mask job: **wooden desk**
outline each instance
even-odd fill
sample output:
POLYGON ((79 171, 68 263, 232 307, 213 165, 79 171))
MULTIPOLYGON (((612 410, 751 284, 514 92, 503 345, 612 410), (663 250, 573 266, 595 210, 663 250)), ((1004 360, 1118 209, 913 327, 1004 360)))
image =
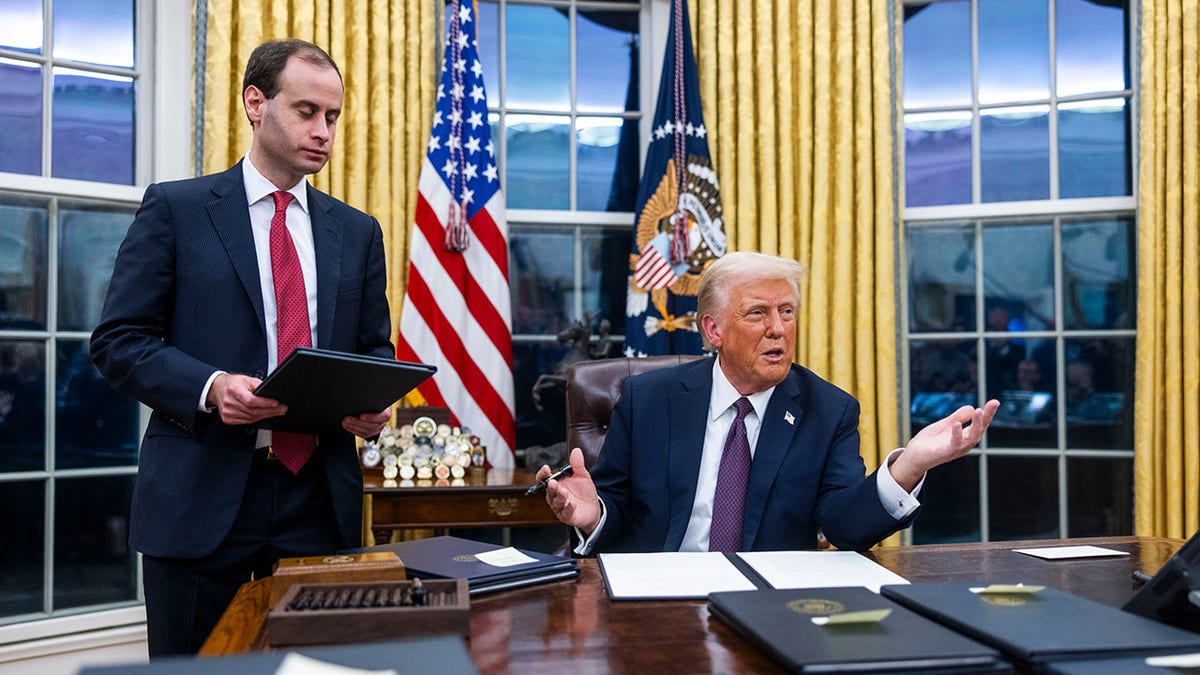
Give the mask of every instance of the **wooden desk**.
MULTIPOLYGON (((581 577, 575 582, 559 582, 472 598, 470 653, 481 673, 561 673, 565 668, 578 673, 605 672, 778 672, 778 667, 723 624, 709 616, 705 601, 612 602, 608 598, 595 560, 581 560, 581 577)), ((923 546, 875 550, 868 555, 911 581, 1025 582, 1047 584, 1105 604, 1120 605, 1133 596, 1132 570, 1154 573, 1184 542, 1174 539, 1117 537, 1069 540, 923 546), (1011 552, 1012 548, 1087 543, 1131 552, 1129 557, 1063 561, 1047 561, 1011 552)), ((219 655, 266 648, 262 627, 267 608, 270 578, 245 584, 202 649, 200 655, 219 655)))
POLYGON ((524 496, 526 489, 535 481, 533 472, 522 469, 493 469, 480 476, 468 471, 462 485, 440 484, 436 481, 412 481, 412 485, 401 485, 398 480, 395 487, 385 487, 385 480, 379 475, 364 475, 364 496, 368 499, 371 512, 370 528, 378 541, 387 541, 387 533, 394 529, 420 528, 493 527, 559 525, 558 521, 547 504, 544 495, 524 496))

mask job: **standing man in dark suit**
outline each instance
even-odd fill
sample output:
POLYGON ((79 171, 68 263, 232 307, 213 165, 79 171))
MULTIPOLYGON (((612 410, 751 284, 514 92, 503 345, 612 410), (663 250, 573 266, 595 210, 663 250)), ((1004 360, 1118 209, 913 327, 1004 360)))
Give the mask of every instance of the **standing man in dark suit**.
MULTIPOLYGON (((817 547, 818 527, 837 548, 863 550, 911 523, 919 506, 916 496, 926 470, 963 455, 978 442, 999 405, 991 400, 982 409, 966 406, 922 430, 904 447, 891 452, 881 469, 864 479, 865 465, 859 453, 859 405, 853 397, 793 362, 800 279, 807 269, 793 260, 741 251, 719 258, 704 274, 698 294, 698 313, 706 346, 716 349, 717 357, 644 373, 626 380, 595 466, 589 474, 579 448, 571 452, 572 475, 549 483, 546 500, 561 521, 576 528, 579 554, 606 552, 787 550, 817 547)), ((550 467, 542 466, 537 478, 549 476, 550 467)))
POLYGON ((243 105, 254 132, 247 157, 224 173, 150 186, 118 253, 101 320, 92 337, 91 358, 110 383, 153 409, 142 444, 132 510, 130 543, 142 553, 150 656, 197 652, 242 582, 269 574, 278 558, 322 554, 361 545, 361 475, 353 436, 376 436, 390 418, 390 409, 344 418, 340 427, 317 435, 272 433, 258 424, 287 410, 280 402, 253 395, 262 378, 298 345, 393 358, 381 227, 373 218, 309 186, 305 177, 320 170, 330 157, 344 89, 338 67, 321 47, 299 40, 277 40, 259 45, 248 59, 243 85, 243 105))

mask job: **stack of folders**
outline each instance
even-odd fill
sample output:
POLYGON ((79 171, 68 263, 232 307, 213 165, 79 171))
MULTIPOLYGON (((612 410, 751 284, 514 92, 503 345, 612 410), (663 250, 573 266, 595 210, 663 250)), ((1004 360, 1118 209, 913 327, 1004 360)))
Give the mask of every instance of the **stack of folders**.
POLYGON ((1011 665, 1002 661, 998 652, 904 608, 863 587, 718 592, 709 596, 709 612, 791 671, 801 673, 842 672, 877 673, 898 672, 947 673, 982 673, 1011 672, 1011 665))
MULTIPOLYGON (((882 595, 925 616, 999 650, 1005 657, 1031 672, 1053 671, 1052 663, 1082 660, 1139 657, 1200 651, 1200 636, 1050 587, 994 586, 944 582, 882 586, 882 595)), ((1090 672, 1108 672, 1097 670, 1103 663, 1096 660, 1090 672)))
POLYGON ((467 578, 470 596, 559 580, 574 579, 580 575, 576 559, 449 536, 433 537, 346 551, 343 553, 356 553, 372 551, 394 551, 403 563, 409 578, 467 578))

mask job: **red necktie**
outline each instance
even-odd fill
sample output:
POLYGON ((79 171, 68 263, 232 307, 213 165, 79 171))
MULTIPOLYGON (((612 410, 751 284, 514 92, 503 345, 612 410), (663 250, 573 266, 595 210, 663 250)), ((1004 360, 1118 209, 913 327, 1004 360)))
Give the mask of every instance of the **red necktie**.
POLYGON ((729 553, 736 552, 741 548, 743 509, 751 464, 750 448, 744 418, 754 409, 746 397, 742 397, 735 402, 736 415, 726 438, 715 490, 708 550, 729 553))
MULTIPOLYGON (((293 197, 289 192, 277 191, 272 194, 275 204, 275 212, 271 222, 270 237, 270 252, 276 303, 277 333, 277 360, 281 363, 296 347, 311 346, 311 337, 306 290, 300 262, 292 239, 286 225, 286 210, 293 197)), ((314 452, 316 441, 315 435, 276 431, 272 435, 272 448, 274 453, 293 474, 298 473, 314 452)))

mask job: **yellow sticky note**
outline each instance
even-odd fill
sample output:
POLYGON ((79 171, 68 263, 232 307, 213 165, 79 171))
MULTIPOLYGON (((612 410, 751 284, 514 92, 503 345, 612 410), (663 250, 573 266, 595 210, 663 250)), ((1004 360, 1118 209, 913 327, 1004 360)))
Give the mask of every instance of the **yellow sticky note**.
POLYGON ((849 612, 820 617, 812 617, 811 621, 817 625, 832 625, 866 623, 878 623, 888 616, 893 610, 889 608, 883 609, 849 612))
POLYGON ((1046 586, 1038 585, 1028 585, 1021 583, 1016 584, 992 584, 985 587, 973 587, 969 589, 972 593, 980 594, 982 593, 995 594, 1032 594, 1040 592, 1046 586))

